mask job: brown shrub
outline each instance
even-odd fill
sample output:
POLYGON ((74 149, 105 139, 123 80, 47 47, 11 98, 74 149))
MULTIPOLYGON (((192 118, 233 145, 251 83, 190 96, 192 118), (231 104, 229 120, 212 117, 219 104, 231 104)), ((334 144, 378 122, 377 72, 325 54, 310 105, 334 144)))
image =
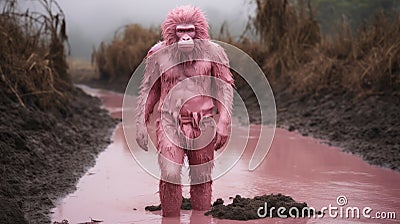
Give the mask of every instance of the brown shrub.
POLYGON ((263 67, 266 72, 270 74, 269 79, 276 80, 283 78, 287 82, 286 76, 289 71, 296 68, 300 65, 310 61, 310 57, 306 51, 319 43, 321 39, 318 22, 314 20, 310 3, 306 5, 304 0, 301 0, 299 6, 295 7, 286 0, 256 0, 256 15, 253 21, 254 27, 260 38, 260 44, 266 48, 267 54, 263 67))
MULTIPOLYGON (((329 36, 321 36, 319 29, 319 25, 313 18, 313 9, 309 1, 301 0, 296 6, 285 0, 256 0, 257 5, 256 16, 253 21, 254 27, 260 38, 259 42, 241 46, 246 51, 252 52, 253 48, 264 54, 264 63, 261 63, 262 59, 256 59, 262 66, 273 86, 289 87, 300 94, 319 94, 326 91, 336 90, 353 92, 357 95, 380 93, 387 91, 398 91, 400 86, 400 71, 399 67, 400 59, 400 18, 399 14, 388 16, 383 11, 379 12, 371 23, 359 29, 356 34, 352 33, 350 26, 346 21, 339 21, 336 26, 336 32, 329 36)), ((249 55, 258 55, 256 52, 249 55)), ((241 43, 236 44, 240 47, 241 43)))
POLYGON ((128 80, 136 68, 142 61, 146 55, 148 50, 161 38, 158 30, 154 28, 146 29, 137 24, 125 26, 122 34, 117 32, 111 43, 107 44, 102 42, 98 48, 93 51, 92 58, 95 63, 101 79, 108 81, 113 81, 117 79, 128 80))
POLYGON ((368 25, 359 29, 356 35, 352 35, 349 24, 344 21, 338 29, 337 33, 329 37, 325 37, 323 41, 313 49, 313 56, 311 61, 302 65, 300 69, 291 72, 292 88, 302 92, 310 93, 325 90, 342 89, 360 95, 381 93, 385 92, 398 91, 400 86, 399 68, 400 56, 400 19, 399 15, 391 19, 382 12, 379 12, 374 20, 368 25))

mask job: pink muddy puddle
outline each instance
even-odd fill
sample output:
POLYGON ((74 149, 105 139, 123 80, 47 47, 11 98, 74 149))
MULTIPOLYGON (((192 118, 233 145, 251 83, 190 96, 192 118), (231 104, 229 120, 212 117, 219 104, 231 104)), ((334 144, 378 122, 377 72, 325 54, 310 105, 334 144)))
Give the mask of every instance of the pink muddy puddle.
MULTIPOLYGON (((105 221, 102 223, 364 223, 398 223, 400 219, 400 173, 387 169, 369 165, 358 157, 344 152, 337 148, 322 144, 318 140, 281 129, 277 129, 272 146, 263 163, 253 172, 248 171, 248 166, 252 151, 246 150, 237 164, 225 175, 214 181, 213 188, 213 201, 221 197, 226 204, 233 202, 229 198, 238 194, 244 197, 252 197, 265 194, 280 193, 293 197, 297 201, 306 203, 317 210, 330 205, 343 208, 343 213, 334 218, 326 211, 323 218, 307 218, 291 219, 269 218, 247 221, 222 220, 203 215, 204 212, 181 210, 181 218, 162 218, 159 212, 149 212, 144 210, 145 205, 159 205, 158 190, 158 181, 147 173, 136 163, 126 144, 121 123, 116 128, 112 136, 113 142, 98 157, 95 165, 80 179, 75 192, 60 200, 51 215, 52 221, 61 221, 65 219, 72 223, 80 223, 89 222, 91 218, 105 221), (361 218, 345 218, 347 207, 359 207, 361 218), (391 215, 394 211, 397 219, 385 219, 371 218, 380 214, 391 215), (342 207, 338 205, 336 200, 338 196, 346 196, 347 204, 342 207), (366 207, 371 207, 370 218, 363 217, 362 210, 366 207)), ((120 118, 123 95, 118 93, 81 86, 84 91, 102 99, 104 108, 108 109, 114 117, 120 118)), ((255 125, 251 131, 252 136, 256 135, 259 129, 255 125)), ((189 197, 189 187, 184 187, 184 197, 189 197)), ((255 145, 256 139, 250 137, 249 146, 255 145)), ((241 136, 234 136, 238 138, 246 138, 246 132, 241 136)))

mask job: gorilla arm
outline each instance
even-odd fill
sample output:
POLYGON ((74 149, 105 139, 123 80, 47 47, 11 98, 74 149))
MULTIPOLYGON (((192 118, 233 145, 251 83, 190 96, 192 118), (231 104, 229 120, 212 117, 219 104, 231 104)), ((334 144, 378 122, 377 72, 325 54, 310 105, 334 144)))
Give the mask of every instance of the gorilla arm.
POLYGON ((215 83, 215 94, 217 99, 216 102, 217 110, 218 108, 219 117, 217 125, 217 133, 215 146, 215 150, 217 150, 223 146, 226 142, 228 137, 229 131, 228 129, 231 122, 231 114, 233 102, 233 91, 234 81, 231 73, 229 67, 229 61, 222 47, 218 46, 217 54, 219 58, 220 63, 213 63, 212 70, 212 75, 217 78, 224 82, 215 83))
POLYGON ((147 146, 148 142, 147 125, 149 121, 150 116, 153 111, 155 104, 159 101, 160 97, 160 92, 161 86, 159 76, 159 70, 156 62, 155 57, 150 57, 152 53, 156 51, 157 45, 155 45, 149 52, 146 61, 146 65, 143 79, 141 84, 140 89, 139 95, 137 99, 136 118, 136 140, 139 146, 143 149, 147 151, 148 150, 147 146))

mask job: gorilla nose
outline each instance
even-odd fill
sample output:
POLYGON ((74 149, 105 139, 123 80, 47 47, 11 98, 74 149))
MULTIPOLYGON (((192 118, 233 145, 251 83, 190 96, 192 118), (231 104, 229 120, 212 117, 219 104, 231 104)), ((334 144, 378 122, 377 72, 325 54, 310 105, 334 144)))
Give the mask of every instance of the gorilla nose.
POLYGON ((189 41, 193 39, 189 36, 190 35, 185 34, 181 37, 181 41, 189 41))

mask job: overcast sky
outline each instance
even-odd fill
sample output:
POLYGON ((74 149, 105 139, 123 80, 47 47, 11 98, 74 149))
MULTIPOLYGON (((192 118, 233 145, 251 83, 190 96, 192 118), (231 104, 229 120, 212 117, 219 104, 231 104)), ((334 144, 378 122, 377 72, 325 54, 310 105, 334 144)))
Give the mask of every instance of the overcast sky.
POLYGON ((200 7, 205 13, 208 19, 212 31, 218 32, 222 23, 226 21, 231 31, 234 35, 241 33, 247 23, 248 17, 253 10, 252 0, 203 0, 201 1, 191 0, 111 0, 57 0, 66 15, 67 21, 67 27, 73 56, 89 58, 93 47, 98 45, 101 41, 110 41, 116 29, 124 25, 132 23, 138 23, 147 27, 151 25, 155 26, 159 26, 164 19, 169 10, 177 6, 190 4, 200 7))

